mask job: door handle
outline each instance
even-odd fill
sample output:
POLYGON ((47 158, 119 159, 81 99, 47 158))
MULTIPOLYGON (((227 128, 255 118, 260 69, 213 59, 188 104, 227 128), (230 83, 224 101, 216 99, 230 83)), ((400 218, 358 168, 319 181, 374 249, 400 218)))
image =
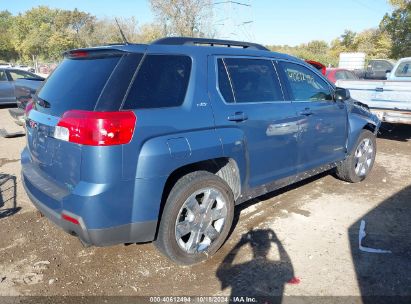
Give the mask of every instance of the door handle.
POLYGON ((375 91, 378 92, 383 92, 384 90, 384 88, 380 87, 375 88, 375 91))
POLYGON ((239 122, 247 120, 248 118, 247 114, 246 114, 242 112, 235 112, 235 114, 228 116, 227 120, 228 119, 230 121, 239 122))
POLYGON ((310 116, 314 114, 312 110, 308 108, 305 109, 299 112, 299 115, 306 116, 310 116))

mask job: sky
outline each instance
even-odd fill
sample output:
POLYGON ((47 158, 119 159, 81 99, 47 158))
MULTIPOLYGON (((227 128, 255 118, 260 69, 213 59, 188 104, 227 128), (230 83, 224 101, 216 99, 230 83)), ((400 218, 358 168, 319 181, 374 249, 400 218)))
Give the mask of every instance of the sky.
MULTIPOLYGON (((324 40, 328 42, 340 36, 347 29, 357 32, 370 28, 377 27, 385 14, 393 10, 386 0, 238 0, 234 1, 220 0, 213 0, 214 6, 214 24, 216 28, 218 38, 226 38, 240 40, 249 40, 267 45, 296 45, 314 40, 324 40), (242 3, 247 5, 239 5, 234 3, 242 3)), ((135 17, 140 25, 154 20, 148 0, 13 0, 0 0, 0 10, 7 10, 14 14, 22 13, 30 8, 42 5, 46 5, 52 8, 71 9, 76 8, 90 13, 98 17, 135 17)))

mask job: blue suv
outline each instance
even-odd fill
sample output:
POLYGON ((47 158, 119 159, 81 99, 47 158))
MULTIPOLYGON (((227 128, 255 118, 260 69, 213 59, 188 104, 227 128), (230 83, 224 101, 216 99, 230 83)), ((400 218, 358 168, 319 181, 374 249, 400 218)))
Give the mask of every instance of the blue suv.
POLYGON ((258 44, 222 40, 187 38, 163 38, 149 45, 113 45, 67 51, 62 62, 35 95, 26 119, 27 146, 22 153, 22 180, 28 194, 35 206, 53 222, 88 245, 104 246, 114 244, 154 241, 159 250, 178 264, 198 263, 216 252, 222 245, 230 231, 235 206, 250 199, 325 171, 333 172, 344 181, 359 182, 369 174, 376 156, 376 134, 381 122, 363 106, 351 99, 347 90, 335 87, 316 70, 297 58, 273 52, 258 44))

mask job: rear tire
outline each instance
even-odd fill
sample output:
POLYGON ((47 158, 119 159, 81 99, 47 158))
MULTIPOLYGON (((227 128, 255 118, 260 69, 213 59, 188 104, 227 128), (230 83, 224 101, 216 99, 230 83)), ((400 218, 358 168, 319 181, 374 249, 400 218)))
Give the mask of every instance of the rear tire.
POLYGON ((371 171, 375 161, 376 151, 376 137, 371 131, 367 130, 362 130, 355 146, 352 152, 341 164, 337 166, 336 173, 337 177, 343 180, 348 182, 355 183, 359 182, 365 179, 371 171))
POLYGON ((187 265, 198 263, 205 260, 212 255, 221 247, 228 235, 232 225, 234 210, 234 199, 232 191, 225 181, 213 174, 205 171, 197 171, 186 175, 179 179, 172 189, 167 199, 162 216, 155 245, 166 256, 178 264, 187 265))

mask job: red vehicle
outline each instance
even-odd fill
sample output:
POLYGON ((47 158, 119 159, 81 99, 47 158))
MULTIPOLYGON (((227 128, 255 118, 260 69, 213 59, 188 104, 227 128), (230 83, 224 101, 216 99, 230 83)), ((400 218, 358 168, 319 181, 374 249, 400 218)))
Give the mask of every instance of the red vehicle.
POLYGON ((326 66, 319 62, 311 60, 305 60, 305 62, 309 63, 311 65, 321 72, 324 75, 326 75, 326 66))
POLYGON ((345 69, 337 68, 327 68, 326 71, 325 75, 330 81, 334 83, 338 80, 358 80, 359 78, 358 76, 351 71, 345 69))

